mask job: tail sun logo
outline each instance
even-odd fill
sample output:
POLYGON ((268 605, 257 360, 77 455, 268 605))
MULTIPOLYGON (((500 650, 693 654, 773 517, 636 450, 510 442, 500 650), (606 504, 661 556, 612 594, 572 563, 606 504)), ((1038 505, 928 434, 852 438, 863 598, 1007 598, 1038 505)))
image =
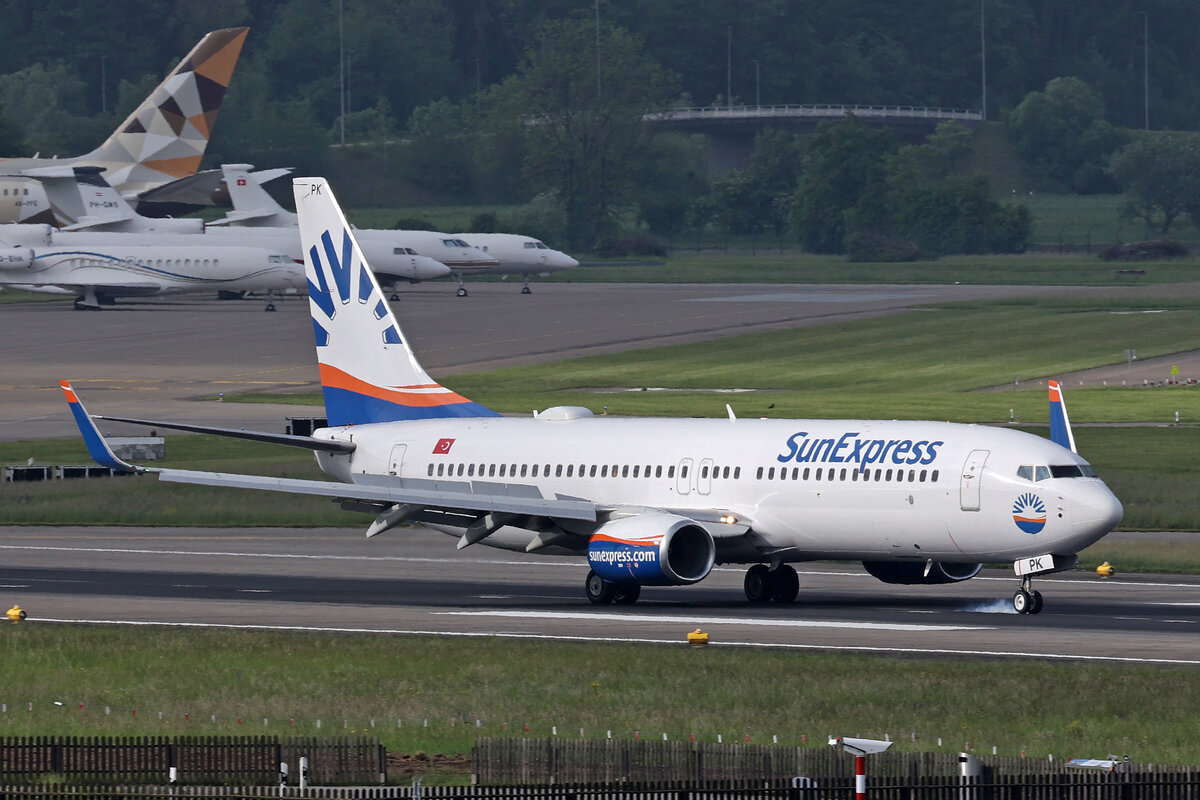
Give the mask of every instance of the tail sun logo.
POLYGON ((1013 516, 1014 522, 1019 529, 1026 533, 1033 534, 1039 533, 1045 527, 1047 516, 1045 505, 1039 496, 1033 493, 1023 493, 1015 501, 1013 507, 1013 516))
MULTIPOLYGON (((330 231, 325 230, 320 237, 324 258, 316 246, 310 247, 309 256, 317 282, 308 279, 308 291, 311 302, 330 322, 335 319, 340 307, 350 304, 353 293, 352 280, 355 264, 353 243, 348 231, 343 229, 340 253, 335 246, 330 231)), ((375 319, 385 323, 381 336, 384 344, 403 344, 400 335, 389 317, 387 307, 383 299, 375 297, 375 288, 365 265, 359 263, 358 270, 357 302, 364 305, 374 298, 375 302, 372 312, 375 319)), ((329 345, 329 332, 314 315, 313 322, 317 347, 329 345)))

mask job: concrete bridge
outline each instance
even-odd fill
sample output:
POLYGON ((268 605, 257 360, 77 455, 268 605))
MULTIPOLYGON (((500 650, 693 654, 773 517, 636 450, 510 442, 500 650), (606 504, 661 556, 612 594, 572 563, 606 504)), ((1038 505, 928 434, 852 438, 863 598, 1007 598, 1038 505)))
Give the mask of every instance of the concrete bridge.
POLYGON ((867 124, 892 127, 903 140, 920 141, 944 121, 956 120, 975 131, 983 121, 983 114, 977 110, 881 105, 853 105, 819 104, 814 105, 724 106, 673 109, 667 112, 645 115, 644 120, 680 132, 705 134, 709 144, 709 177, 717 177, 733 169, 747 167, 755 135, 761 130, 768 127, 787 129, 802 133, 811 133, 821 121, 840 119, 847 114, 853 114, 867 124))

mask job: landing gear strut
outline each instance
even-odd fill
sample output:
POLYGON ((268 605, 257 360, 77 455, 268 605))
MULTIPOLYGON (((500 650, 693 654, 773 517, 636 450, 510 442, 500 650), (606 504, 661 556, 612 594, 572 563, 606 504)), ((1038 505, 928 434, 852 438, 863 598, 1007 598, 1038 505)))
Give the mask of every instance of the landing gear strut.
POLYGON ((770 569, 764 564, 758 564, 748 568, 744 582, 744 590, 747 598, 751 603, 762 604, 772 601, 787 604, 795 601, 799 591, 799 581, 795 568, 783 563, 774 569, 770 569))
POLYGON ((523 285, 521 293, 527 295, 532 294, 529 284, 529 274, 525 273, 523 276, 523 285))
POLYGON ((595 604, 602 605, 613 603, 624 605, 629 605, 635 603, 639 597, 641 586, 635 583, 614 583, 606 580, 593 571, 589 571, 585 581, 585 591, 589 600, 595 604))
POLYGON ((1032 589, 1032 576, 1027 575, 1022 578, 1021 587, 1014 595, 1012 600, 1014 609, 1020 614, 1039 614, 1043 607, 1043 598, 1040 592, 1032 589))
POLYGON ((464 277, 462 273, 453 273, 453 277, 457 280, 458 284, 457 292, 456 293, 458 297, 467 297, 468 293, 465 287, 464 277))
POLYGON ((275 294, 274 290, 269 290, 267 300, 267 304, 264 311, 269 312, 276 312, 275 302, 275 294))

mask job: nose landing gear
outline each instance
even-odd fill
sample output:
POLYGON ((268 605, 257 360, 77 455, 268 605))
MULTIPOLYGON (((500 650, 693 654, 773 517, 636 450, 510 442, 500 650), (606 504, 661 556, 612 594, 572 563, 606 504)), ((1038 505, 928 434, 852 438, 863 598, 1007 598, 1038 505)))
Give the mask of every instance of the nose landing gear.
POLYGON ((1022 578, 1021 587, 1013 596, 1013 608, 1020 614, 1037 614, 1041 612, 1043 607, 1043 598, 1040 592, 1032 589, 1032 575, 1027 575, 1022 578))

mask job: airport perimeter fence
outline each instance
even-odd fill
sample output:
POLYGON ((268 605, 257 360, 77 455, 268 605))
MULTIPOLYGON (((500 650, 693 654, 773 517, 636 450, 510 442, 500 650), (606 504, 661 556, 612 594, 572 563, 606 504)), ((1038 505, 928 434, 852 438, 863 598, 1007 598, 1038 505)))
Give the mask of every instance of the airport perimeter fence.
MULTIPOLYGON (((0 784, 35 783, 49 780, 90 787, 118 784, 169 784, 173 768, 177 784, 199 784, 279 786, 280 763, 287 763, 297 770, 301 756, 308 760, 308 781, 313 784, 337 785, 382 784, 386 779, 386 751, 377 739, 366 737, 322 737, 221 736, 210 737, 0 737, 0 784)), ((10 795, 0 789, 0 800, 10 795)))
MULTIPOLYGON (((173 798, 224 798, 228 800, 267 800, 272 797, 298 800, 510 800, 523 797, 532 800, 833 800, 855 796, 854 776, 843 776, 798 786, 789 781, 714 782, 689 784, 509 786, 428 786, 324 787, 304 789, 293 787, 77 787, 62 786, 0 787, 0 800, 169 800, 173 798)), ((1004 776, 993 779, 933 777, 898 782, 868 778, 867 796, 875 800, 1197 800, 1200 796, 1200 777, 1193 773, 1074 773, 1038 776, 1004 776)))
MULTIPOLYGON (((799 775, 828 781, 853 769, 853 760, 838 749, 825 746, 793 747, 745 743, 725 744, 643 739, 609 739, 515 738, 481 737, 473 744, 472 755, 477 782, 484 785, 634 783, 659 782, 766 781, 787 780, 799 775)), ((871 755, 868 774, 895 782, 957 777, 962 767, 958 753, 900 751, 871 755)), ((972 754, 979 760, 985 777, 1039 777, 1082 774, 1062 760, 972 754)), ((1120 768, 1125 774, 1195 774, 1200 781, 1200 772, 1184 767, 1123 763, 1120 768)))

